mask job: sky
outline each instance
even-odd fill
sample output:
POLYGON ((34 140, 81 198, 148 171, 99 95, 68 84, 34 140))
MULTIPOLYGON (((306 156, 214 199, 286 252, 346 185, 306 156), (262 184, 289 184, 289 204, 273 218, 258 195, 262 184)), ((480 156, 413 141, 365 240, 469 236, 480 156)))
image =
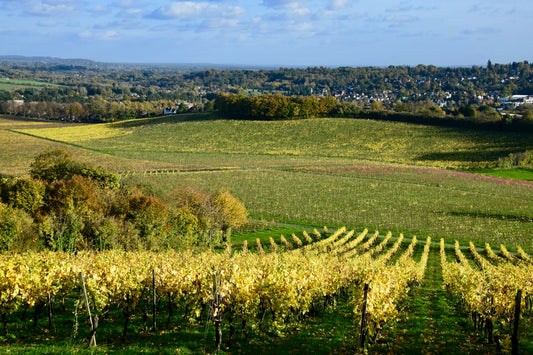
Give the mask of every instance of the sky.
POLYGON ((533 0, 407 0, 403 1, 383 0, 206 0, 198 1, 128 0, 107 1, 97 0, 0 0, 0 55, 47 56, 63 58, 80 58, 108 62, 135 63, 205 63, 239 65, 308 67, 415 65, 420 64, 441 66, 472 65, 486 65, 488 60, 503 64, 533 59, 531 39, 533 32, 533 0))

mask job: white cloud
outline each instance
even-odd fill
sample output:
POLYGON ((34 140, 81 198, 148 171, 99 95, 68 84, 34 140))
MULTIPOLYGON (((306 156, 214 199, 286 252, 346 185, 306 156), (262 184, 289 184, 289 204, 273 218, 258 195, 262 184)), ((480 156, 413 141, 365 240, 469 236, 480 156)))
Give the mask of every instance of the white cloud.
POLYGON ((302 32, 312 32, 313 30, 313 26, 311 23, 305 22, 303 23, 295 23, 289 26, 289 29, 293 31, 302 32))
POLYGON ((92 32, 87 30, 79 33, 78 32, 78 37, 83 39, 87 39, 106 40, 113 40, 118 38, 119 37, 117 32, 113 30, 94 31, 92 32))
POLYGON ((299 8, 301 3, 306 2, 304 1, 284 0, 263 0, 263 5, 267 7, 276 9, 299 8))
POLYGON ((26 1, 24 5, 27 13, 34 15, 41 16, 51 16, 63 13, 74 12, 77 8, 78 2, 75 0, 44 0, 40 1, 26 1))
POLYGON ((332 0, 329 6, 330 9, 335 10, 341 9, 345 7, 349 2, 348 0, 332 0))
POLYGON ((194 20, 203 17, 217 17, 232 18, 234 19, 243 15, 245 11, 239 7, 225 7, 207 2, 179 1, 177 2, 173 2, 157 9, 152 12, 149 17, 160 19, 185 19, 194 20))
POLYGON ((89 12, 95 14, 105 14, 110 12, 110 9, 107 7, 103 5, 97 5, 88 9, 89 12))

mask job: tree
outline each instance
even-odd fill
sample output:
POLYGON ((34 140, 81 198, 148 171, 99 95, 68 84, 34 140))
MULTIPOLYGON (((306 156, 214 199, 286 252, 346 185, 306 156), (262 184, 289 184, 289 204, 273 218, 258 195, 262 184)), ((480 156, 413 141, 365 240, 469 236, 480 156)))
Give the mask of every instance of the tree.
POLYGON ((53 150, 39 154, 30 165, 30 174, 33 179, 40 179, 50 183, 54 181, 70 177, 81 170, 82 168, 81 164, 73 160, 71 153, 63 150, 53 150))
POLYGON ((21 210, 12 207, 2 203, 0 203, 0 251, 22 251, 29 247, 28 242, 32 240, 31 225, 32 221, 31 217, 21 210))
POLYGON ((464 105, 459 108, 459 113, 463 114, 465 118, 466 117, 472 118, 477 116, 477 112, 475 108, 471 105, 464 105))
POLYGON ((227 189, 223 189, 215 196, 214 203, 218 208, 218 219, 219 219, 218 223, 222 229, 226 230, 230 228, 237 229, 243 226, 247 222, 248 212, 243 203, 232 195, 227 189))
POLYGON ((6 203, 12 206, 23 210, 33 216, 44 203, 45 187, 43 183, 37 180, 22 178, 14 178, 4 182, 1 187, 2 195, 2 200, 6 203))
POLYGON ((94 167, 88 164, 80 162, 74 159, 71 153, 63 150, 51 150, 37 155, 30 167, 30 174, 33 179, 39 179, 50 183, 57 180, 68 179, 75 175, 87 177, 98 182, 101 186, 113 189, 117 189, 119 185, 119 180, 118 176, 112 173, 108 172, 101 168, 94 167))
POLYGON ((383 109, 383 105, 381 101, 373 101, 371 104, 371 110, 374 111, 382 111, 383 109))

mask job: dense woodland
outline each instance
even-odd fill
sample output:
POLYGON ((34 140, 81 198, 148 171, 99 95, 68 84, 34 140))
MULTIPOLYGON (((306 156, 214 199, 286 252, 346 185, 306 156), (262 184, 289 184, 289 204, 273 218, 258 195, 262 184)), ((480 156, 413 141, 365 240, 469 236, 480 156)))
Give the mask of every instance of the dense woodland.
MULTIPOLYGON (((52 58, 0 57, 0 113, 55 120, 101 122, 121 120, 162 114, 164 108, 171 107, 178 112, 215 110, 215 99, 223 94, 220 104, 232 94, 246 101, 248 106, 259 105, 263 109, 247 112, 246 118, 263 119, 284 119, 310 117, 322 114, 359 117, 363 116, 406 120, 406 113, 415 115, 415 122, 423 117, 436 118, 469 118, 477 117, 476 121, 502 121, 500 99, 507 96, 533 93, 533 68, 527 61, 508 64, 492 64, 490 59, 486 66, 456 67, 415 66, 312 68, 247 69, 229 68, 206 69, 210 66, 192 65, 187 66, 141 65, 99 63, 86 60, 63 60, 52 58), (314 103, 329 101, 325 112, 314 103), (276 104, 278 108, 263 108, 268 103, 276 104), (275 112, 281 106, 283 110, 279 115, 275 112)), ((519 127, 533 119, 533 104, 525 103, 521 105, 505 107, 505 112, 519 115, 506 117, 503 122, 520 121, 519 127)), ((222 114, 227 115, 231 106, 219 105, 222 114)), ((237 117, 243 110, 233 111, 229 116, 237 117)))

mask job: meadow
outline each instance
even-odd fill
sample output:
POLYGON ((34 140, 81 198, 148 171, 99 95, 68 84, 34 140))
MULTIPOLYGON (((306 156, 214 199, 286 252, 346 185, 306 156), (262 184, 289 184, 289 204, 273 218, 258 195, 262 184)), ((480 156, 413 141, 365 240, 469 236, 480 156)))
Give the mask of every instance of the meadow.
POLYGON ((28 88, 37 88, 49 86, 58 86, 60 85, 30 80, 23 80, 3 78, 0 78, 0 90, 12 90, 28 88))
MULTIPOLYGON (((447 241, 472 239, 477 243, 504 243, 514 249, 518 244, 530 251, 533 246, 533 185, 530 181, 501 178, 469 173, 469 169, 495 172, 498 158, 510 153, 533 148, 531 135, 518 133, 464 130, 380 121, 328 118, 293 121, 249 121, 219 120, 208 114, 189 114, 96 125, 18 127, 2 133, 17 136, 28 144, 62 145, 83 153, 84 157, 124 174, 124 183, 145 185, 164 199, 178 186, 191 185, 213 192, 226 187, 243 201, 254 218, 305 226, 334 226, 345 225, 351 228, 371 227, 420 236, 444 237, 447 241)), ((32 158, 27 152, 23 160, 32 158)), ((2 173, 10 174, 9 168, 2 173)))

